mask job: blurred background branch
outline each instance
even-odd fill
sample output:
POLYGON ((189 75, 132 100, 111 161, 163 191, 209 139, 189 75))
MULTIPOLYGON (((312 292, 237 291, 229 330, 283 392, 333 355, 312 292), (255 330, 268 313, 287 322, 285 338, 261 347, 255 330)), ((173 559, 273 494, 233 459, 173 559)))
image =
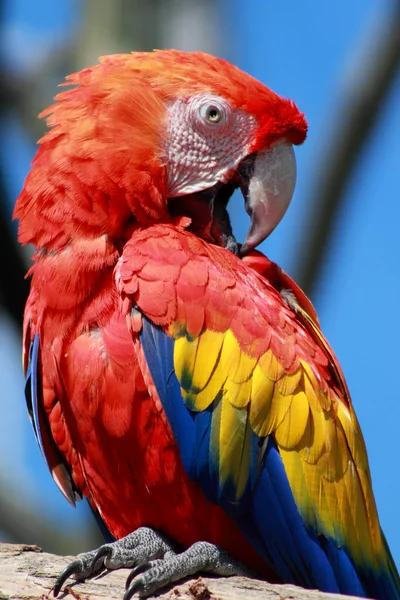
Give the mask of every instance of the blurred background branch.
MULTIPOLYGON (((10 490, 1 486, 0 491, 0 531, 3 532, 2 539, 11 542, 17 542, 32 543, 42 546, 53 548, 55 553, 62 554, 72 554, 77 552, 76 531, 64 530, 59 526, 52 523, 30 505, 26 498, 15 498, 10 494, 10 490)), ((89 548, 98 546, 101 542, 101 537, 96 527, 83 528, 79 538, 79 543, 89 548)))
POLYGON ((395 80, 400 71, 400 2, 396 0, 384 16, 381 23, 377 23, 361 43, 354 56, 350 56, 351 66, 351 81, 348 77, 342 89, 339 101, 332 119, 327 127, 324 151, 317 158, 315 166, 315 176, 311 183, 309 195, 309 227, 307 244, 300 245, 295 272, 296 280, 309 296, 313 296, 326 260, 326 254, 329 250, 338 216, 345 201, 349 199, 347 190, 368 141, 395 80))
MULTIPOLYGON (((5 183, 3 168, 0 165, 0 256, 8 258, 0 260, 0 302, 3 310, 12 319, 19 329, 21 328, 23 312, 25 303, 29 290, 29 283, 25 278, 25 274, 27 270, 27 265, 23 259, 22 253, 16 239, 15 231, 12 231, 9 223, 10 217, 10 212, 4 209, 9 205, 5 183)), ((4 118, 0 107, 0 119, 4 118)), ((2 92, 0 85, 0 96, 2 92)))

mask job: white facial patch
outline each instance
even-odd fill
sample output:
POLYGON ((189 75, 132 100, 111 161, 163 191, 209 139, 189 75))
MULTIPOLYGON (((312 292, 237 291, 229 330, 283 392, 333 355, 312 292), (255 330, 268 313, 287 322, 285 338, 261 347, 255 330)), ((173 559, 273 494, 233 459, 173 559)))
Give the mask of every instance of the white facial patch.
POLYGON ((240 162, 249 152, 250 143, 254 140, 257 123, 255 118, 241 110, 232 108, 227 100, 211 94, 204 94, 185 98, 179 98, 169 105, 167 116, 167 143, 165 149, 167 158, 168 192, 169 197, 184 195, 207 189, 219 182, 227 183, 240 162))

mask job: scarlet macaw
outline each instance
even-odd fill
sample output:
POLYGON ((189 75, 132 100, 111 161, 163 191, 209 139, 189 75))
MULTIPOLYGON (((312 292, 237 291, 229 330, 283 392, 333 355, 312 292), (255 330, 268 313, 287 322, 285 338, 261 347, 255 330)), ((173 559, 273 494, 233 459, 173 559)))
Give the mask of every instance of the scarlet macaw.
POLYGON ((293 146, 304 141, 308 125, 296 106, 227 62, 202 53, 162 51, 104 57, 99 64, 67 78, 75 87, 56 96, 57 102, 43 113, 51 129, 45 134, 16 206, 20 241, 36 247, 24 327, 28 406, 36 436, 57 485, 71 503, 85 495, 109 541, 97 551, 81 555, 60 575, 55 594, 70 574, 82 579, 104 567, 134 566, 125 597, 149 594, 163 585, 200 570, 227 575, 244 572, 245 566, 269 579, 327 591, 382 598, 400 598, 400 580, 378 520, 364 443, 341 369, 319 326, 317 316, 309 300, 283 271, 254 248, 276 227, 291 201, 296 176, 293 146), (242 246, 234 239, 226 207, 233 190, 241 187, 252 225, 242 246))

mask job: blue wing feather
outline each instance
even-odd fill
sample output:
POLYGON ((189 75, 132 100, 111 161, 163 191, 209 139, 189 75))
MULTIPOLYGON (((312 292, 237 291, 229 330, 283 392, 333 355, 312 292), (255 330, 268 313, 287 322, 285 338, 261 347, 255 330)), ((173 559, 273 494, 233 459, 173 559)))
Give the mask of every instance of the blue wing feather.
POLYGON ((185 404, 182 398, 180 384, 175 374, 173 360, 175 341, 143 316, 143 327, 140 337, 149 369, 173 433, 177 441, 184 467, 189 476, 199 482, 207 498, 220 505, 234 520, 247 538, 269 565, 283 581, 331 592, 354 595, 364 597, 372 595, 377 598, 398 599, 399 595, 393 578, 384 573, 358 571, 344 548, 338 547, 334 540, 330 540, 306 527, 298 510, 288 481, 282 460, 273 438, 261 439, 254 435, 252 442, 252 458, 250 483, 238 506, 231 502, 230 482, 222 489, 219 479, 217 450, 211 452, 212 427, 219 427, 219 398, 215 399, 209 408, 201 412, 192 412, 185 404))
POLYGON ((190 477, 196 478, 196 462, 194 458, 194 444, 195 426, 194 422, 195 414, 186 408, 183 402, 175 402, 174 398, 181 398, 180 386, 174 372, 173 357, 173 351, 174 341, 163 333, 161 329, 151 324, 149 320, 143 318, 143 333, 141 337, 141 341, 154 383, 158 392, 172 430, 179 446, 184 467, 190 477))
POLYGON ((295 503, 286 475, 282 461, 274 441, 270 437, 267 447, 260 480, 254 492, 253 513, 254 521, 261 533, 263 540, 269 540, 268 546, 275 545, 278 552, 273 554, 274 568, 283 576, 285 581, 290 581, 308 587, 316 587, 322 590, 333 592, 349 593, 364 596, 364 591, 357 576, 354 566, 352 564, 350 578, 344 572, 336 573, 331 564, 340 563, 340 557, 345 553, 333 543, 322 536, 318 536, 306 528, 295 503))
POLYGON ((39 388, 38 373, 39 351, 39 336, 37 333, 30 345, 29 352, 28 368, 26 374, 25 391, 25 395, 28 411, 34 431, 39 447, 46 461, 46 459, 40 427, 39 418, 39 412, 38 399, 40 395, 39 388))
POLYGON ((246 503, 250 500, 252 485, 256 479, 258 454, 258 437, 251 431, 252 456, 251 477, 248 485, 239 504, 234 503, 236 489, 229 479, 222 489, 219 477, 218 456, 210 451, 212 429, 216 428, 219 432, 219 400, 218 396, 207 410, 199 412, 190 410, 182 400, 180 384, 175 374, 173 360, 174 340, 166 335, 161 328, 155 326, 143 316, 143 328, 141 334, 141 342, 152 377, 167 416, 170 425, 179 447, 182 461, 185 469, 189 476, 200 483, 207 499, 220 505, 236 515, 244 512, 246 503))
POLYGON ((26 373, 25 394, 28 411, 38 445, 51 474, 61 492, 68 501, 73 505, 83 497, 73 481, 70 470, 54 441, 50 428, 49 423, 44 410, 42 398, 42 388, 40 372, 40 341, 39 334, 35 334, 29 349, 28 365, 26 373))

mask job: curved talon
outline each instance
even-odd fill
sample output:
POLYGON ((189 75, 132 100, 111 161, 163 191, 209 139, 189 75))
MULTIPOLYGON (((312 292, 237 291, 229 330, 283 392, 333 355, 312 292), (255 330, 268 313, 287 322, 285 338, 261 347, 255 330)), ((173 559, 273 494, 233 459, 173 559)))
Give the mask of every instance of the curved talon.
POLYGON ((53 593, 54 597, 57 597, 60 591, 62 586, 69 577, 75 573, 78 573, 81 569, 81 563, 79 560, 75 560, 66 567, 58 577, 55 584, 53 589, 53 593))
MULTIPOLYGON (((147 561, 140 564, 131 570, 131 571, 126 580, 125 587, 127 591, 133 579, 139 574, 144 572, 150 568, 152 566, 150 562, 147 561)), ((125 596, 124 599, 125 600, 125 596)))
MULTIPOLYGON (((89 568, 93 571, 95 570, 95 566, 98 561, 107 557, 111 557, 112 555, 112 548, 109 546, 101 546, 97 551, 95 555, 91 561, 89 565, 89 568)), ((105 566, 104 564, 104 560, 103 559, 102 564, 98 566, 105 566)))
POLYGON ((139 579, 131 585, 130 586, 126 591, 123 597, 123 600, 130 600, 136 591, 138 591, 142 585, 142 581, 143 580, 139 579))

